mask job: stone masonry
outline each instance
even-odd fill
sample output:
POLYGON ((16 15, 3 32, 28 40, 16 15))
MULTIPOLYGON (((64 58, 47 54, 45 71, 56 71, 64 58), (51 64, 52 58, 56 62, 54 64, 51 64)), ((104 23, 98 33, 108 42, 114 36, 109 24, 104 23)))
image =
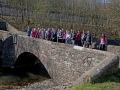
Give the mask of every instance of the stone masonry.
MULTIPOLYGON (((101 73, 101 75, 104 70, 103 68, 102 73, 100 69, 102 65, 102 64, 107 66, 109 64, 113 62, 113 65, 108 66, 107 69, 114 65, 115 63, 119 64, 118 61, 118 57, 115 55, 111 53, 99 51, 97 50, 88 49, 76 46, 65 44, 60 43, 56 43, 48 41, 32 38, 26 36, 18 35, 15 40, 16 40, 13 51, 15 50, 15 52, 11 52, 14 57, 10 57, 15 60, 12 62, 16 62, 18 56, 25 52, 29 52, 35 55, 43 64, 51 77, 53 81, 56 85, 60 85, 64 83, 75 81, 90 70, 91 70, 95 67, 101 65, 100 67, 98 68, 94 68, 98 71, 97 72, 101 72, 101 73)), ((118 64, 115 69, 111 72, 116 72, 118 64)), ((92 77, 96 75, 88 74, 91 78, 92 77)), ((85 82, 88 80, 84 80, 80 82, 85 82)), ((12 64, 11 62, 10 67, 12 64)), ((9 52, 8 54, 10 54, 9 52)), ((99 76, 98 74, 97 76, 99 76)))
MULTIPOLYGON (((52 42, 39 39, 33 38, 27 36, 21 35, 13 35, 7 32, 6 31, 5 36, 1 37, 3 40, 4 45, 3 46, 3 56, 2 54, 3 60, 3 67, 14 67, 14 65, 17 59, 21 54, 25 52, 29 52, 35 55, 42 63, 45 67, 49 74, 55 85, 61 85, 57 90, 62 90, 76 85, 82 83, 88 82, 90 79, 91 78, 95 79, 99 77, 104 74, 107 74, 116 72, 118 70, 119 62, 119 58, 115 54, 108 52, 84 48, 82 47, 65 44, 52 42), (109 71, 108 73, 106 72, 109 71)), ((55 89, 54 88, 50 90, 55 90, 55 89)))

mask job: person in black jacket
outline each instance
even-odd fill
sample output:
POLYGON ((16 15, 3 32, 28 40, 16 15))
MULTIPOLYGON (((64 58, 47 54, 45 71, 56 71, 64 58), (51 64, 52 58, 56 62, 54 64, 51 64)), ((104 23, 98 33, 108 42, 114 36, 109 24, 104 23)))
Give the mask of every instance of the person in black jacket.
POLYGON ((53 33, 53 41, 56 42, 57 42, 57 33, 56 29, 53 33))
POLYGON ((91 33, 88 31, 87 32, 85 43, 85 47, 89 48, 91 45, 93 41, 93 37, 91 33))

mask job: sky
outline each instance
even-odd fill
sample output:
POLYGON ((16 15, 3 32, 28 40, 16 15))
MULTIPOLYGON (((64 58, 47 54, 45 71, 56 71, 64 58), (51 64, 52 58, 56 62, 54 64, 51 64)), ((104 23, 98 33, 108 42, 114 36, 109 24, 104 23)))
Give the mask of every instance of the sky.
POLYGON ((102 0, 102 3, 110 3, 110 0, 102 0))
POLYGON ((110 3, 110 0, 95 0, 98 2, 106 3, 110 3))

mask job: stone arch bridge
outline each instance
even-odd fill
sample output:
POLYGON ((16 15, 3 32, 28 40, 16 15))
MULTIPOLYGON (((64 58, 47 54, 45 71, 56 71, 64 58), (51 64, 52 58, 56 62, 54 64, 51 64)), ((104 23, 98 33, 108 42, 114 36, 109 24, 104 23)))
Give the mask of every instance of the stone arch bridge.
POLYGON ((33 38, 27 36, 15 34, 13 34, 9 32, 4 31, 0 31, 0 38, 3 42, 3 48, 2 46, 3 51, 2 54, 3 62, 2 66, 5 67, 15 67, 23 66, 29 64, 33 64, 37 63, 36 60, 40 60, 40 61, 44 66, 48 72, 48 73, 53 81, 56 85, 60 85, 66 83, 70 83, 71 86, 89 81, 90 79, 90 77, 95 79, 99 77, 104 74, 106 75, 107 74, 116 72, 118 70, 119 62, 119 58, 115 54, 108 52, 104 52, 96 50, 84 48, 76 46, 66 44, 58 43, 53 42, 39 39, 33 38))

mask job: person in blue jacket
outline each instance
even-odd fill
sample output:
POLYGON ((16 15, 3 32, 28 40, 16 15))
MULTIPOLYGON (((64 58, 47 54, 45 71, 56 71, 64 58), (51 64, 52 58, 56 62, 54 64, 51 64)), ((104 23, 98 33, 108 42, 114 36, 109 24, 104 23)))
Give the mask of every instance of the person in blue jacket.
POLYGON ((28 25, 27 33, 29 37, 31 35, 31 31, 32 31, 28 25))

